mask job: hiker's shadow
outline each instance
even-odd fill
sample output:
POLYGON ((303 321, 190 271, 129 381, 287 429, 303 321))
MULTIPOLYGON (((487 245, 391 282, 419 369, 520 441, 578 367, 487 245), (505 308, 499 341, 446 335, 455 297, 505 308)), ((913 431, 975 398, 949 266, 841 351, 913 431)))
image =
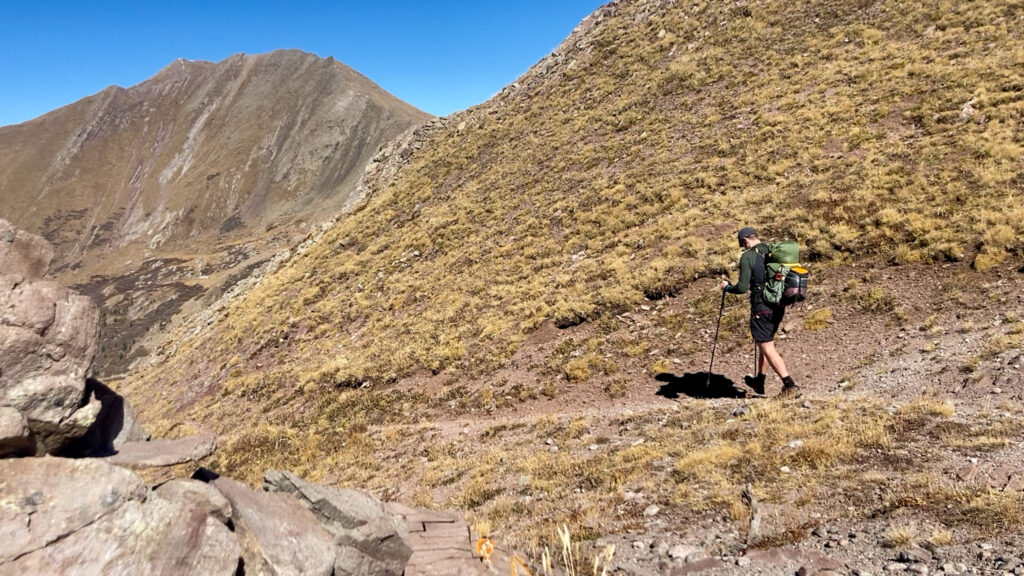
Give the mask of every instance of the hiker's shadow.
POLYGON ((676 399, 683 395, 699 399, 726 398, 744 398, 748 396, 746 390, 738 387, 732 380, 720 374, 712 373, 709 380, 707 372, 689 373, 679 376, 669 373, 661 373, 655 376, 656 380, 664 383, 655 394, 670 399, 676 399))

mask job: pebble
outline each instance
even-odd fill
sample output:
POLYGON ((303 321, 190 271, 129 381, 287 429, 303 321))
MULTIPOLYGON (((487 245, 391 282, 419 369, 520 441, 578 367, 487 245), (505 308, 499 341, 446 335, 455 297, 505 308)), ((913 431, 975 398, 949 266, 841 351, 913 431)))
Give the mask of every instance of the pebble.
POLYGON ((997 387, 993 387, 991 390, 991 394, 1001 394, 1002 392, 1001 388, 997 387))
POLYGON ((812 535, 821 538, 825 538, 828 533, 824 526, 819 526, 812 531, 812 535))
POLYGON ((549 446, 548 451, 551 453, 557 453, 559 450, 560 449, 556 446, 549 446))
POLYGON ((648 517, 652 517, 656 515, 660 512, 660 508, 654 504, 650 504, 643 512, 643 516, 648 517))
POLYGON ((632 543, 632 547, 636 550, 641 550, 647 547, 646 546, 642 541, 635 541, 632 543))
POLYGON ((929 574, 929 569, 927 565, 921 564, 910 564, 906 569, 906 571, 915 574, 921 575, 923 576, 929 574))
POLYGON ((788 447, 795 449, 802 447, 804 445, 804 441, 802 440, 793 440, 788 443, 788 447))
POLYGON ((902 572, 907 569, 907 565, 905 564, 894 562, 890 562, 884 568, 885 572, 902 572))
POLYGON ((743 405, 745 406, 740 406, 736 408, 732 411, 732 416, 737 417, 749 414, 751 410, 749 406, 743 405))
POLYGON ((922 563, 926 564, 931 562, 932 558, 932 554, 926 550, 921 548, 913 547, 909 549, 901 551, 898 556, 898 560, 903 562, 918 563, 922 563))
POLYGON ((750 558, 744 557, 740 557, 736 559, 735 564, 739 567, 746 567, 750 566, 751 562, 750 558))
POLYGON ((791 469, 787 466, 783 466, 781 467, 780 468, 780 472, 787 474, 791 472, 791 469))
POLYGON ((812 408, 812 405, 810 401, 806 401, 806 400, 802 403, 802 407, 805 409, 809 409, 812 408))

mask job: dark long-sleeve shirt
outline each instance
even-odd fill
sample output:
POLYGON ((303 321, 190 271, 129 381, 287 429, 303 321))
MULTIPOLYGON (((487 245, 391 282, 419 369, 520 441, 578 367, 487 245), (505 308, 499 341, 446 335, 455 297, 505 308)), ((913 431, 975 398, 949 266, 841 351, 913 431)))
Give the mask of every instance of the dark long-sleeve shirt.
POLYGON ((764 257, 759 248, 763 244, 759 244, 754 247, 743 252, 739 261, 739 277, 736 283, 729 286, 725 291, 734 294, 743 294, 750 290, 750 300, 752 308, 757 308, 766 306, 763 300, 763 290, 765 282, 765 274, 764 257))

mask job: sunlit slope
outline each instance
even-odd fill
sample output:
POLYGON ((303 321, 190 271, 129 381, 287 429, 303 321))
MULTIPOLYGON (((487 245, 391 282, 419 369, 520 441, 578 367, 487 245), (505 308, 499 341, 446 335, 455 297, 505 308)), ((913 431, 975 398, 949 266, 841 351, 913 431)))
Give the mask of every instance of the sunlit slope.
POLYGON ((342 220, 305 254, 295 257, 243 298, 127 384, 136 390, 183 390, 150 410, 165 416, 187 404, 203 415, 221 400, 274 398, 269 408, 315 399, 339 386, 378 385, 424 370, 479 375, 500 366, 545 320, 566 326, 631 307, 646 297, 662 297, 697 277, 724 272, 737 255, 733 235, 742 223, 757 226, 767 235, 799 238, 813 270, 856 260, 895 264, 963 260, 982 270, 1021 254, 1024 216, 1024 2, 826 2, 675 3, 632 1, 605 7, 587 19, 559 49, 491 101, 449 118, 412 153, 403 169, 356 213, 342 220))

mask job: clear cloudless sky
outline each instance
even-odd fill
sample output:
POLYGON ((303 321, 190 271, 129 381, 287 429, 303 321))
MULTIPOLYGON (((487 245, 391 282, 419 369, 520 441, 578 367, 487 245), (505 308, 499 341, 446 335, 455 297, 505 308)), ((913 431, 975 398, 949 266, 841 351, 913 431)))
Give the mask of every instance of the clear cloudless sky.
POLYGON ((330 0, 245 2, 185 1, 0 0, 0 125, 23 122, 115 84, 126 87, 144 81, 177 58, 218 61, 236 53, 262 53, 292 47, 325 57, 332 56, 367 76, 389 92, 427 112, 440 116, 485 101, 554 49, 584 17, 603 4, 602 0, 401 0, 379 1, 330 0))

